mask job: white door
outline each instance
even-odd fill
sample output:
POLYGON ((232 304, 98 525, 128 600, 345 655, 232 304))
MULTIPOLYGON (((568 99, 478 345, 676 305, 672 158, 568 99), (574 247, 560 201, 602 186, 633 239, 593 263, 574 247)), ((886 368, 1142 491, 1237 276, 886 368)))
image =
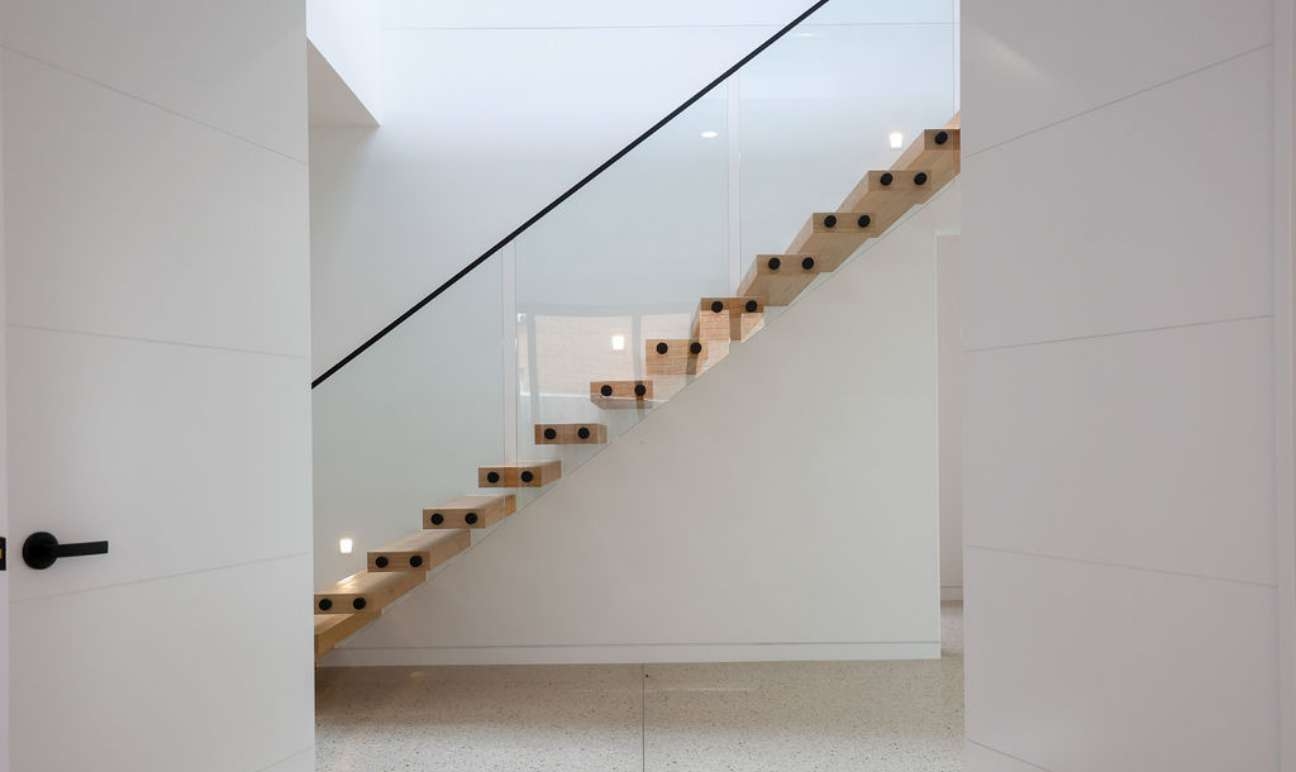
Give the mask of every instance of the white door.
POLYGON ((304 11, 300 2, 160 0, 134 2, 11 0, 0 6, 3 148, 8 517, 10 760, 14 772, 302 772, 313 768, 308 327, 308 261, 304 11))

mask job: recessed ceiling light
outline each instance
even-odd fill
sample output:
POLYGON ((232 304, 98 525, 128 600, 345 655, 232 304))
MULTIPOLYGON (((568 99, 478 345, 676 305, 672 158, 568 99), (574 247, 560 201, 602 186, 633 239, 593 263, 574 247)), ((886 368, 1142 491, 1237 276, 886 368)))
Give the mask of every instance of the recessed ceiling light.
POLYGON ((891 149, 900 149, 903 147, 904 137, 903 133, 898 131, 894 131, 889 134, 889 143, 891 149))
POLYGON ((620 351, 625 349, 625 335, 613 335, 611 338, 611 346, 613 351, 620 351))
POLYGON ((353 538, 344 537, 339 540, 339 550, 340 554, 351 554, 353 550, 353 538))
POLYGON ((701 137, 705 139, 713 139, 719 137, 719 132, 712 130, 708 130, 701 132, 701 137))

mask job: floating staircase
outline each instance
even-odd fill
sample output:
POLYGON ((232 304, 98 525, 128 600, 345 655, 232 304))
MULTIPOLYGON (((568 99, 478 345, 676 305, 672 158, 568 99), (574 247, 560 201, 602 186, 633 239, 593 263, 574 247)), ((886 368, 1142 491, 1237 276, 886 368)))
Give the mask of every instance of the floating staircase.
MULTIPOLYGON (((727 354, 731 343, 746 340, 764 325, 766 306, 788 306, 821 275, 835 270, 868 240, 881 235, 912 208, 924 202, 952 180, 960 171, 960 134, 956 118, 946 127, 923 131, 888 170, 869 171, 834 211, 813 213, 783 254, 758 254, 732 297, 701 297, 687 339, 655 338, 644 341, 643 371, 671 383, 699 376, 727 354)), ((315 650, 317 661, 348 636, 380 618, 382 609, 423 582, 431 570, 470 548, 470 529, 490 528, 516 511, 515 494, 461 496, 423 511, 423 530, 368 553, 368 568, 344 579, 315 595, 315 650)), ((477 484, 481 488, 534 488, 549 485, 562 477, 561 460, 547 460, 479 467, 477 484)), ((654 379, 590 381, 590 402, 602 410, 646 410, 654 405, 654 379)), ((600 445, 608 442, 608 425, 599 422, 534 424, 535 445, 600 445)))

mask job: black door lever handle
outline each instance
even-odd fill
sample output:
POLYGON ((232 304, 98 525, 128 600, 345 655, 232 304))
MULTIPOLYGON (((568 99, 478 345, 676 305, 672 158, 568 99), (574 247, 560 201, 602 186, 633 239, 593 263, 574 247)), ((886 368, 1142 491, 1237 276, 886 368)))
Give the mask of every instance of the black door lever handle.
POLYGON ((30 535, 23 544, 22 555, 24 562, 33 569, 44 570, 53 565, 59 558, 107 554, 109 546, 107 541, 61 544, 53 534, 46 532, 37 532, 30 535))

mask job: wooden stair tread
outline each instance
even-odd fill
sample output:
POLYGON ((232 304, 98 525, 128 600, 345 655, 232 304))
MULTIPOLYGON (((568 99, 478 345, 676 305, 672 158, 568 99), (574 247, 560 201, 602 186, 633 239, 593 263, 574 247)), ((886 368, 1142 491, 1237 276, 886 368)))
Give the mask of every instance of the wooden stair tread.
POLYGON ((492 526, 516 511, 516 494, 500 494, 498 495, 479 495, 459 496, 437 506, 423 509, 423 528, 428 529, 445 529, 484 528, 492 526))
POLYGON ((703 370, 711 354, 710 348, 706 342, 698 339, 668 339, 654 338, 645 341, 644 363, 647 373, 655 375, 696 375, 703 370))
POLYGON ((315 656, 317 660, 329 652, 340 642, 369 624, 381 615, 376 612, 356 612, 343 614, 314 614, 314 625, 315 656))
POLYGON ((701 299, 691 327, 691 335, 693 339, 709 342, 716 341, 741 341, 746 339, 763 325, 765 300, 755 296, 736 296, 732 297, 709 297, 701 299))
POLYGON ((368 553, 368 568, 369 572, 396 571, 427 571, 471 547, 471 537, 468 530, 452 529, 416 532, 368 553))
POLYGON ((928 169, 896 169, 868 172, 841 204, 840 209, 851 212, 867 212, 880 221, 893 222, 914 205, 926 201, 936 190, 933 174, 928 169))
POLYGON ((607 442, 607 425, 600 423, 565 423, 561 424, 534 424, 534 440, 537 445, 550 444, 603 444, 607 442))
POLYGON ((866 241, 882 233, 895 220, 881 220, 872 213, 860 211, 840 211, 836 212, 816 212, 807 221, 790 246, 788 252, 813 254, 821 271, 834 271, 866 241))
POLYGON ((604 409, 644 409, 653 407, 654 382, 648 379, 637 380, 614 380, 592 381, 590 385, 590 399, 596 405, 604 409))
POLYGON ((561 478, 561 461, 557 460, 513 463, 479 467, 478 487, 543 487, 561 478))
POLYGON ((898 170, 928 169, 932 177, 933 192, 944 186, 960 172, 961 160, 961 133, 956 126, 952 128, 948 126, 941 129, 927 129, 915 139, 891 167, 898 170))
POLYGON ((778 306, 787 305, 811 283, 818 274, 827 272, 822 261, 807 253, 758 255, 739 287, 739 294, 757 297, 767 305, 778 306))
POLYGON ((342 614, 356 611, 377 612, 426 579, 426 571, 376 572, 360 571, 337 582, 331 587, 315 593, 315 611, 321 614, 342 614))

